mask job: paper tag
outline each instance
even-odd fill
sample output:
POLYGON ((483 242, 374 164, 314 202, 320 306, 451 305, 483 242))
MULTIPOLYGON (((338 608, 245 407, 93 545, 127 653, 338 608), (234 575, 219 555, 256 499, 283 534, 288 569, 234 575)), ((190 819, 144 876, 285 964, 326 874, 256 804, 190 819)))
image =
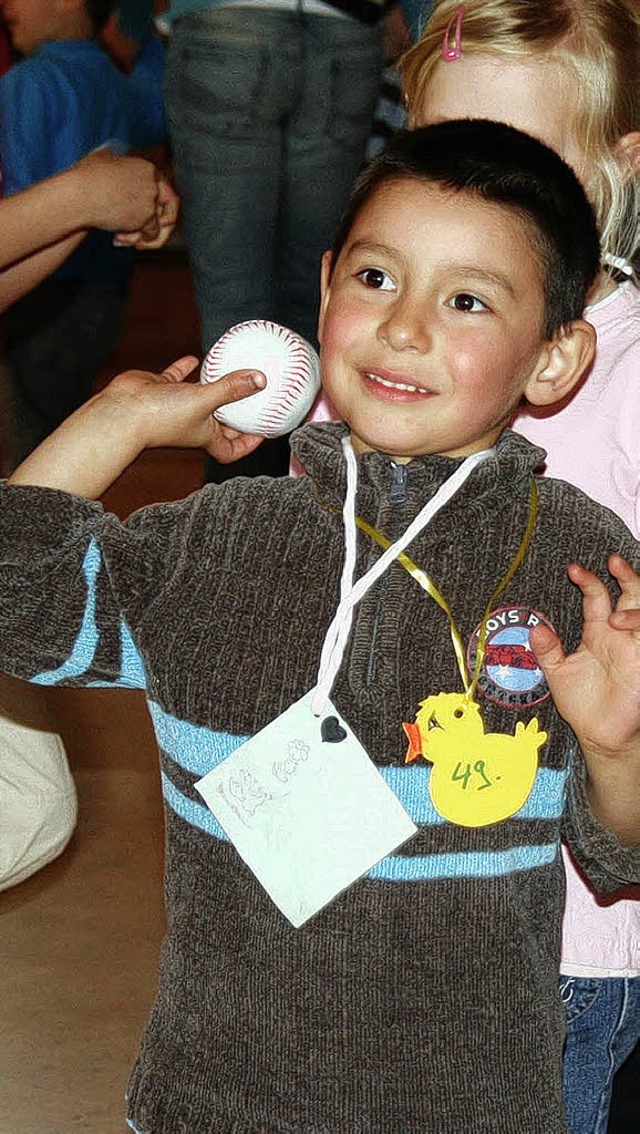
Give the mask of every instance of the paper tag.
POLYGON ((312 690, 195 784, 241 856, 283 914, 297 928, 416 832, 416 827, 345 721, 328 701, 320 718, 311 712, 312 690))

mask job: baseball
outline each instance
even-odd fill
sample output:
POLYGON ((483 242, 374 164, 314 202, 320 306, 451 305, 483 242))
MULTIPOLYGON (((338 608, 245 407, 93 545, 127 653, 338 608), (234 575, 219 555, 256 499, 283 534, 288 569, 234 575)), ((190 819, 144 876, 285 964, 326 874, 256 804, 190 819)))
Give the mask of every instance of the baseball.
POLYGON ((304 338, 284 327, 269 321, 251 320, 232 326, 211 348, 202 363, 200 382, 214 382, 233 370, 252 368, 262 371, 267 379, 266 387, 245 399, 219 408, 214 415, 221 423, 239 431, 274 438, 289 432, 303 421, 312 406, 320 387, 320 360, 315 350, 304 338))

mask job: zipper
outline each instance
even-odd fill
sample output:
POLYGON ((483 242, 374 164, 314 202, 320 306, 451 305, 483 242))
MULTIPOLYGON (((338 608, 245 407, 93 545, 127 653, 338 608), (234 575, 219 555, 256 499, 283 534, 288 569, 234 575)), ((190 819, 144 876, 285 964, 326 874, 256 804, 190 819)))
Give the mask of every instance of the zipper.
POLYGON ((392 504, 402 504, 405 502, 407 493, 407 466, 404 464, 398 464, 391 462, 392 480, 389 497, 392 504))
MULTIPOLYGON (((375 679, 375 650, 378 628, 382 615, 382 611, 387 583, 388 572, 385 577, 379 581, 378 598, 371 636, 367 669, 366 682, 369 687, 375 679)), ((403 464, 397 464, 391 461, 391 484, 389 494, 390 503, 398 507, 404 504, 406 500, 408 475, 407 466, 403 464)), ((398 514, 396 513, 395 522, 387 535, 392 539, 396 538, 398 526, 398 514)))

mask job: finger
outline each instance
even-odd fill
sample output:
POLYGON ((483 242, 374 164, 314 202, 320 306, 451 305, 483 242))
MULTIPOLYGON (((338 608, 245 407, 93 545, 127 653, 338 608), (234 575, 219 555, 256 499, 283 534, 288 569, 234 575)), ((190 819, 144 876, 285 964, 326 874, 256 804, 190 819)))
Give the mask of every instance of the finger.
POLYGON ((579 564, 573 562, 568 569, 569 578, 581 589, 583 597, 583 614, 585 623, 606 621, 609 617, 612 607, 611 597, 607 588, 599 577, 579 564))
POLYGON ((640 635, 640 608, 634 608, 616 609, 611 615, 609 619, 610 626, 614 629, 630 631, 640 635))
POLYGON ((141 237, 149 240, 153 240, 158 236, 160 229, 159 219, 155 211, 150 218, 144 224, 139 231, 141 237))
POLYGON ((238 401, 253 394, 266 387, 266 377, 262 372, 254 370, 239 370, 231 372, 215 382, 207 385, 211 392, 211 401, 212 411, 228 403, 238 401))
POLYGON ((164 223, 176 223, 180 205, 180 198, 171 185, 165 177, 161 177, 158 186, 157 204, 156 206, 158 215, 164 223))
POLYGON ((113 245, 116 247, 128 247, 137 244, 141 239, 141 235, 140 230, 132 233, 122 232, 118 232, 113 239, 113 245))
POLYGON ((616 606, 616 611, 621 611, 634 608, 640 608, 640 578, 630 563, 618 554, 610 556, 608 563, 609 571, 618 583, 621 593, 616 606))
POLYGON ((140 238, 134 247, 146 250, 156 250, 164 246, 174 231, 175 221, 166 225, 161 223, 159 234, 153 240, 146 238, 140 238))
POLYGON ((158 199, 163 205, 168 204, 176 204, 180 201, 178 195, 168 179, 165 175, 159 173, 158 182, 158 199))
POLYGON ((206 451, 220 464, 230 464, 248 455, 257 449, 264 440, 262 436, 238 433, 234 438, 213 438, 206 451))
POLYGON ((540 666, 547 677, 563 664, 566 659, 566 655, 557 633, 550 628, 541 623, 531 628, 529 638, 530 646, 540 666))
POLYGON ((179 202, 177 198, 176 199, 162 204, 158 211, 158 215, 163 225, 175 225, 178 217, 179 209, 179 202))
POLYGON ((192 373, 199 363, 199 360, 194 356, 183 356, 164 369, 161 376, 170 382, 181 382, 192 373))

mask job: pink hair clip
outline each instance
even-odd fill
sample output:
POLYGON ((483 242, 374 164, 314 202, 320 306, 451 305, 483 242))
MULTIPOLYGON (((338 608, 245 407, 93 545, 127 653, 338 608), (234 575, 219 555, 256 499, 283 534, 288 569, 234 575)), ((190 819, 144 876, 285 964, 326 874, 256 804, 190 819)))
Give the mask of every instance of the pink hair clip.
POLYGON ((462 22, 464 15, 464 5, 459 5, 449 21, 445 30, 442 47, 442 57, 444 61, 454 61, 460 58, 462 49, 461 41, 462 35, 462 22))

